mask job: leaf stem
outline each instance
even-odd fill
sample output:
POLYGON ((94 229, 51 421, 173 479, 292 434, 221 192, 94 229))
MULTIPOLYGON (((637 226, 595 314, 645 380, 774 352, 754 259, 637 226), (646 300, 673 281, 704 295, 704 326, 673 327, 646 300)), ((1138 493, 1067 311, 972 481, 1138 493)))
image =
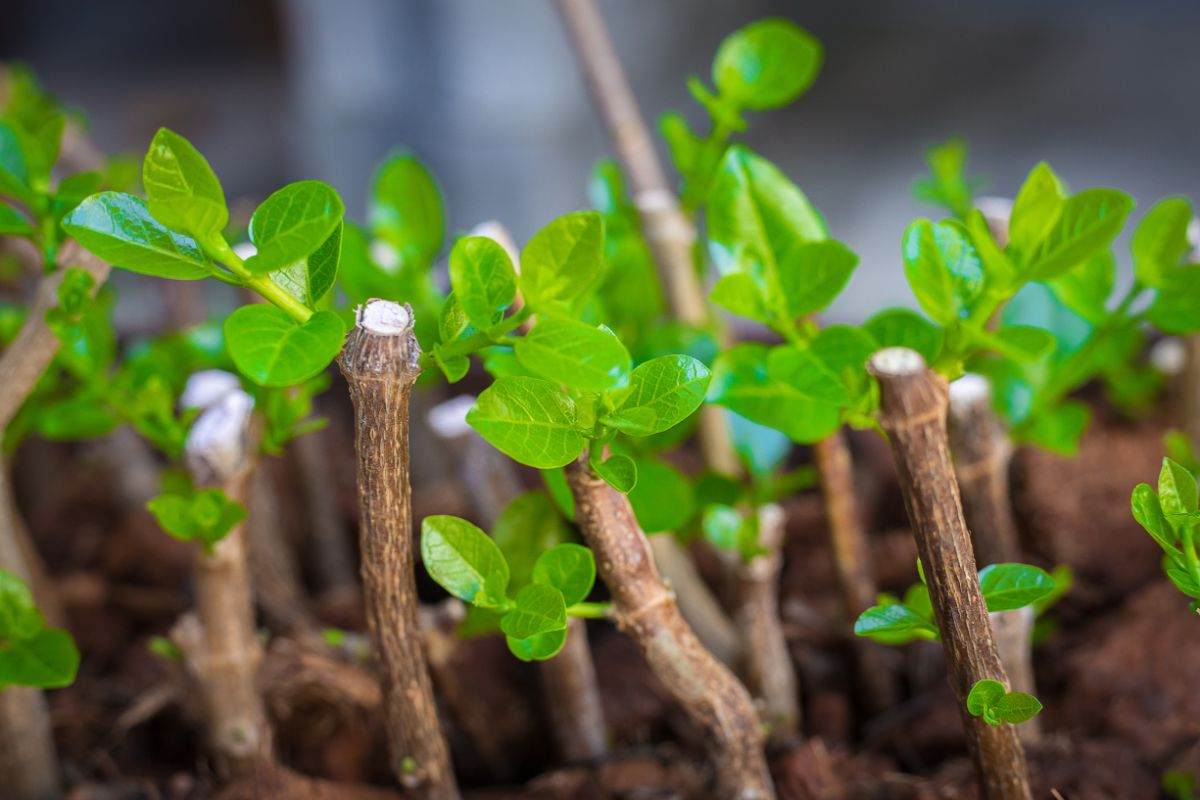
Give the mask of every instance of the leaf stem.
POLYGON ((1180 532, 1183 556, 1189 573, 1196 584, 1200 587, 1200 559, 1197 555, 1195 545, 1195 523, 1188 521, 1183 524, 1180 532))
MULTIPOLYGON (((438 348, 437 357, 450 358, 469 355, 485 347, 496 344, 502 344, 504 337, 519 327, 532 316, 532 311, 526 307, 486 331, 479 331, 463 339, 452 342, 438 348)), ((421 368, 432 366, 437 362, 433 351, 427 351, 421 354, 421 368)))
MULTIPOLYGON (((314 312, 294 298, 268 276, 252 274, 245 266, 244 262, 234 251, 219 233, 202 241, 202 246, 215 258, 222 262, 237 279, 238 283, 251 289, 263 298, 287 313, 298 322, 302 324, 308 321, 314 312)), ((214 277, 226 280, 214 272, 214 277)))
POLYGON ((606 619, 612 616, 612 604, 608 602, 588 602, 584 601, 573 605, 567 608, 567 614, 572 617, 587 619, 606 619))

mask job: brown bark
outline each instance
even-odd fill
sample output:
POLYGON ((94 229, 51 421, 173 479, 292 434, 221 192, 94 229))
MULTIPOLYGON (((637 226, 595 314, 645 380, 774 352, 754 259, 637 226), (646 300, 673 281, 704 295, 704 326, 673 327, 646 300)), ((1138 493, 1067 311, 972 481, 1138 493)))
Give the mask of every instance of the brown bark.
MULTIPOLYGON (((992 409, 990 390, 985 378, 969 374, 950 385, 948 429, 964 516, 971 536, 976 565, 1018 562, 1020 555, 1018 533, 1009 490, 1009 467, 1013 448, 1004 427, 992 409)), ((990 614, 1000 658, 1015 690, 1035 694, 1032 661, 1032 610, 1028 608, 990 614)), ((1036 741, 1040 734, 1039 720, 1035 718, 1019 726, 1018 733, 1024 742, 1036 741)))
MULTIPOLYGON (((851 621, 875 603, 877 592, 871 561, 869 545, 858 508, 858 496, 851 457, 844 433, 840 431, 813 444, 813 456, 828 522, 831 547, 843 604, 851 621)), ((854 646, 859 687, 870 710, 877 713, 895 703, 896 687, 881 650, 864 640, 854 640, 854 646)))
POLYGON ((354 404, 360 509, 360 539, 362 580, 370 633, 381 673, 392 771, 402 785, 424 800, 457 800, 459 795, 446 743, 440 728, 418 622, 418 605, 414 569, 414 540, 409 473, 409 406, 413 386, 419 374, 419 351, 410 308, 373 299, 358 310, 357 323, 338 359, 354 404))
POLYGON ((716 774, 718 797, 741 800, 775 797, 762 749, 762 734, 750 695, 732 673, 704 649, 679 612, 674 599, 657 571, 646 536, 638 525, 626 497, 609 486, 589 469, 585 455, 565 468, 575 503, 577 520, 585 540, 596 556, 598 572, 611 594, 617 625, 637 643, 654 673, 705 737, 716 774))
POLYGON ((1012 725, 991 726, 966 712, 965 698, 976 681, 989 678, 1010 685, 1000 661, 977 578, 976 569, 949 454, 946 425, 947 391, 945 380, 928 370, 919 353, 903 348, 889 348, 876 353, 868 364, 881 386, 881 423, 889 435, 906 507, 924 569, 934 614, 944 645, 950 682, 958 701, 966 733, 968 748, 975 765, 984 800, 1027 800, 1031 797, 1023 748, 1012 725))
POLYGON ((691 557, 672 533, 659 533, 648 536, 658 571, 674 595, 681 614, 707 650, 727 666, 734 667, 740 663, 744 644, 741 633, 701 575, 691 557))
MULTIPOLYGON (((537 663, 543 698, 560 755, 568 762, 597 761, 607 753, 607 731, 586 626, 582 620, 572 619, 564 648, 556 657, 537 663)), ((430 412, 430 427, 458 453, 463 482, 481 523, 489 529, 510 500, 520 492, 520 483, 510 460, 490 445, 466 423, 465 414, 475 400, 469 396, 458 396, 437 406, 430 412)))
POLYGON ((801 717, 797 675, 791 660, 779 613, 779 582, 782 565, 782 550, 786 521, 783 510, 778 505, 770 504, 759 509, 759 546, 765 551, 739 566, 737 572, 737 620, 746 642, 742 665, 742 673, 751 694, 761 706, 763 719, 768 728, 770 741, 777 744, 789 741, 798 735, 801 717))
MULTIPOLYGON (((614 150, 629 181, 631 192, 673 316, 686 324, 705 328, 713 324, 702 283, 694 262, 694 247, 697 236, 695 223, 684 213, 669 185, 650 134, 594 0, 556 0, 592 99, 603 121, 614 150)), ((699 435, 701 448, 707 465, 723 474, 738 475, 740 466, 729 435, 727 420, 719 407, 705 406, 701 411, 699 435)))
MULTIPOLYGON (((230 779, 252 774, 256 763, 272 756, 272 738, 257 680, 263 653, 257 637, 247 542, 247 523, 240 523, 208 551, 198 552, 193 570, 196 593, 196 614, 183 617, 171 634, 181 649, 189 673, 196 679, 205 708, 209 739, 219 774, 230 779)), ((251 431, 251 398, 239 390, 227 395, 202 413, 190 431, 184 458, 196 487, 217 486, 231 499, 246 504, 257 463, 256 440, 251 431)))
POLYGON ((20 800, 53 800, 62 797, 62 792, 48 709, 43 691, 32 688, 13 686, 0 690, 0 784, 3 788, 2 796, 20 800))

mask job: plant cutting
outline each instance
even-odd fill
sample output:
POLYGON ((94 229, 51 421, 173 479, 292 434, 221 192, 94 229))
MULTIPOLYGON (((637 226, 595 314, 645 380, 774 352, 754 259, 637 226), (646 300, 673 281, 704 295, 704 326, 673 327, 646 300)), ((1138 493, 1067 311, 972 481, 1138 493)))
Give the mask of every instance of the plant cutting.
POLYGON ((1007 687, 1007 677, 997 651, 979 581, 951 465, 946 430, 946 382, 926 367, 923 357, 915 350, 893 346, 873 354, 867 366, 880 385, 880 421, 890 440, 907 511, 917 543, 936 626, 944 641, 950 684, 962 708, 969 752, 974 763, 983 798, 1031 798, 1023 748, 1012 726, 995 726, 973 714, 967 703, 970 691, 980 681, 993 680, 1007 687))
MULTIPOLYGON (((608 329, 580 321, 581 310, 602 272, 603 225, 596 212, 580 212, 557 219, 537 233, 523 248, 519 277, 501 245, 485 237, 460 238, 451 254, 452 296, 440 320, 441 338, 429 358, 450 375, 466 371, 457 360, 481 351, 496 380, 479 396, 466 421, 495 447, 523 464, 541 469, 565 468, 576 520, 586 545, 596 554, 596 569, 612 596, 612 618, 639 645, 659 679, 706 736, 722 794, 732 797, 773 797, 763 757, 756 716, 745 689, 696 640, 654 566, 647 541, 624 494, 638 482, 636 463, 629 456, 604 451, 618 432, 638 438, 670 430, 700 406, 710 376, 703 364, 687 355, 661 356, 634 367, 627 349, 608 329), (506 317, 519 285, 525 306, 506 317), (536 320, 525 335, 513 335, 530 318, 536 320)), ((507 565, 479 532, 439 518, 427 529, 434 546, 450 532, 451 543, 424 553, 434 577, 465 576, 468 584, 448 586, 465 600, 504 614, 499 622, 512 650, 527 658, 548 657, 560 650, 567 626, 567 595, 555 579, 529 584, 509 599, 507 565), (455 538, 474 544, 454 545, 455 538)))

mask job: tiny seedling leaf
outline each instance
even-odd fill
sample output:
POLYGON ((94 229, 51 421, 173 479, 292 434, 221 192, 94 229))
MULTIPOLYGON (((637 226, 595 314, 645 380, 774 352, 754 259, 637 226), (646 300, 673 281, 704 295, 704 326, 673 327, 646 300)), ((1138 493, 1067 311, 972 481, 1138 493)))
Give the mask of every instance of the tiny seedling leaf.
POLYGON ((1032 604, 1054 591, 1055 585, 1053 578, 1044 570, 1035 566, 1013 563, 989 564, 979 572, 980 587, 989 612, 1014 610, 1032 604))

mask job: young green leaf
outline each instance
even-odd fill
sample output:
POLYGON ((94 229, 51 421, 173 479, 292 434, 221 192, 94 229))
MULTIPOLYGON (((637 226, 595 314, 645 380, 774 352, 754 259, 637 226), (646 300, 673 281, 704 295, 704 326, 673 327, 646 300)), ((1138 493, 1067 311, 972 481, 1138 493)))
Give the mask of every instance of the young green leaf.
POLYGON ((894 308, 880 311, 867 320, 863 325, 863 329, 874 338, 880 348, 893 347, 906 347, 917 351, 924 357, 927 363, 932 363, 941 352, 944 334, 942 329, 915 312, 907 309, 894 308))
POLYGON ((481 530, 467 521, 451 516, 438 515, 426 517, 422 522, 421 537, 421 555, 426 569, 432 578, 450 594, 469 603, 486 608, 501 609, 508 607, 507 592, 510 576, 507 562, 496 543, 481 530))
POLYGON ((532 579, 535 584, 542 584, 553 587, 561 593, 567 608, 585 600, 593 587, 596 575, 595 561, 591 551, 581 545, 573 544, 560 544, 541 554, 533 568, 532 579))
POLYGON ((772 18, 754 22, 733 33, 722 42, 715 56, 712 73, 713 80, 723 98, 733 101, 736 105, 755 110, 773 109, 788 104, 805 92, 815 79, 821 65, 822 53, 821 43, 806 31, 786 19, 772 18))
POLYGON ((873 606, 862 613, 855 623, 854 630, 855 635, 868 637, 887 644, 895 644, 924 639, 938 639, 938 632, 932 622, 905 605, 898 603, 873 606))
POLYGON ((1191 252, 1192 246, 1188 238, 1188 227, 1195 216, 1190 200, 1183 197, 1169 197, 1158 202, 1148 211, 1136 228, 1130 244, 1136 279, 1146 286, 1161 289, 1167 288, 1178 271, 1179 263, 1191 252))
POLYGON ((785 299, 789 316, 795 318, 818 312, 826 308, 845 287, 859 261, 859 257, 844 245, 834 240, 804 243, 789 252, 779 263, 781 289, 785 299))
POLYGON ((0 570, 0 640, 21 640, 30 638, 46 625, 44 619, 36 607, 32 593, 27 584, 12 572, 0 570))
POLYGON ((519 462, 542 469, 564 466, 580 454, 587 440, 577 428, 577 410, 574 402, 552 382, 538 378, 516 377, 501 377, 481 393, 467 417, 467 422, 495 447, 519 462))
POLYGON ((432 263, 442 246, 445 236, 445 218, 442 198, 436 182, 429 170, 416 157, 406 153, 399 153, 390 156, 379 166, 373 178, 369 206, 369 220, 372 233, 396 249, 402 262, 424 267, 432 263))
POLYGON ((813 350, 784 345, 771 349, 767 361, 767 369, 769 377, 784 384, 799 395, 814 401, 840 406, 848 404, 850 399, 839 375, 831 371, 813 350))
POLYGON ((185 138, 165 128, 160 128, 153 139, 143 162, 143 184, 147 195, 149 212, 164 225, 199 238, 220 233, 228 223, 229 216, 223 191, 218 179, 206 160, 185 138))
POLYGON ((1055 590, 1054 579, 1045 571, 1035 566, 1013 563, 989 564, 979 572, 980 588, 989 612, 1014 610, 1032 604, 1055 590))
POLYGON ((1158 493, 1162 510, 1168 519, 1176 515, 1184 515, 1198 510, 1198 492, 1196 478, 1184 467, 1170 458, 1164 457, 1158 483, 1158 493))
POLYGON ((713 286, 710 295, 711 301, 733 314, 768 325, 773 321, 772 315, 767 305, 763 290, 750 274, 739 272, 733 272, 721 276, 713 286))
POLYGON ((566 605, 562 593, 550 585, 535 583, 521 589, 515 597, 513 609, 504 615, 500 623, 511 651, 523 660, 544 659, 556 654, 562 643, 554 634, 566 631, 567 623, 566 605))
POLYGON ((616 388, 628 381, 631 359, 627 350, 610 330, 569 319, 551 319, 540 322, 527 334, 518 339, 514 345, 514 353, 523 367, 540 376, 579 391, 598 392, 616 388))
POLYGON ((986 710, 993 707, 1007 692, 1005 686, 998 681, 990 679, 984 679, 976 682, 972 687, 966 700, 966 707, 970 714, 977 717, 982 716, 986 710))
POLYGON ((286 185, 269 196, 255 211, 250 220, 249 235, 258 252, 246 261, 246 268, 256 274, 269 273, 292 265, 304 259, 326 244, 342 222, 344 206, 337 192, 330 185, 314 180, 307 180, 286 185))
POLYGON ((104 192, 85 199, 62 221, 63 228, 84 247, 98 257, 118 267, 143 274, 179 280, 200 279, 212 273, 214 266, 195 240, 166 228, 151 215, 144 201, 132 195, 114 192, 104 192))
POLYGON ((209 549, 226 536, 232 528, 246 518, 247 512, 243 505, 229 498, 218 487, 181 493, 164 493, 150 500, 146 506, 163 530, 175 538, 185 541, 194 541, 209 549))
POLYGON ((1049 282, 1049 286, 1057 298, 1068 308, 1093 325, 1104 325, 1108 319, 1107 301, 1114 287, 1117 269, 1115 260, 1110 250, 1104 250, 1094 255, 1082 264, 1049 282))
POLYGON ((637 483, 627 495, 639 524, 646 533, 656 533, 680 529, 691 517, 696 506, 691 484, 686 477, 675 468, 659 460, 650 458, 640 458, 637 462, 637 483))
POLYGON ((271 279, 308 308, 315 310, 317 305, 333 286, 337 276, 341 253, 344 226, 340 223, 326 241, 319 248, 297 263, 272 273, 271 279))
POLYGON ((727 505, 713 504, 704 509, 702 521, 702 529, 706 538, 718 549, 726 551, 736 551, 744 521, 743 517, 737 509, 727 505))
POLYGON ((1070 458, 1077 454, 1080 441, 1090 418, 1090 407, 1079 401, 1068 401, 1051 408, 1039 409, 1039 413, 1031 416, 1012 434, 1017 441, 1031 443, 1050 451, 1070 458))
POLYGON ((1056 225, 1062 213, 1066 195, 1062 182, 1046 162, 1040 162, 1033 168, 1016 197, 1009 220, 1009 246, 1021 253, 1030 254, 1056 225))
POLYGON ((514 588, 522 587, 532 580, 534 566, 540 556, 557 545, 564 543, 569 537, 569 530, 562 516, 547 493, 542 491, 529 491, 516 496, 501 512, 492 525, 492 539, 500 549, 508 563, 511 577, 510 585, 514 588))
POLYGON ((1131 499, 1132 512, 1135 519, 1168 554, 1179 554, 1176 545, 1178 538, 1165 516, 1156 493, 1148 484, 1141 483, 1134 489, 1131 499))
POLYGON ((260 386, 275 387, 289 386, 300 383, 318 374, 328 366, 341 350, 345 334, 345 327, 340 317, 332 311, 317 311, 304 323, 297 322, 280 309, 266 305, 248 305, 236 309, 224 322, 224 332, 228 351, 239 372, 260 386))
POLYGON ((17 236, 28 237, 34 234, 33 228, 23 214, 11 206, 0 204, 0 236, 17 236))
POLYGON ((4 642, 0 636, 0 685, 18 685, 45 688, 57 688, 69 685, 73 682, 79 665, 80 655, 72 637, 65 630, 54 628, 42 628, 29 638, 4 642))
POLYGON ((538 231, 526 245, 521 254, 522 271, 519 280, 525 300, 536 312, 562 314, 590 290, 602 274, 604 266, 603 255, 604 234, 602 217, 595 211, 580 211, 560 217, 538 231))
POLYGON ((630 372, 628 386, 610 393, 613 411, 601 420, 632 435, 645 436, 668 430, 690 416, 703 402, 711 377, 709 370, 697 359, 684 355, 660 356, 640 365, 630 372))
POLYGON ((709 401, 727 408, 755 422, 780 430, 797 442, 810 443, 830 434, 840 423, 840 407, 832 397, 844 398, 844 390, 839 381, 813 358, 805 364, 816 364, 809 376, 819 373, 828 379, 829 385, 819 385, 821 380, 803 380, 804 371, 788 371, 800 357, 782 356, 783 362, 776 365, 778 371, 795 382, 785 382, 771 375, 769 368, 770 348, 755 344, 742 344, 723 352, 716 361, 708 397, 709 401))
POLYGON ((480 236, 470 236, 459 239, 452 248, 449 261, 449 274, 451 286, 466 317, 477 330, 486 330, 501 319, 504 311, 512 304, 516 293, 517 281, 515 270, 505 249, 492 238, 480 236))
POLYGON ((622 493, 628 493, 635 487, 638 481, 638 475, 636 463, 628 456, 621 454, 616 454, 602 461, 593 461, 592 466, 598 475, 616 490, 622 493))
POLYGON ((1162 332, 1177 335, 1187 334, 1200 331, 1200 314, 1195 313, 1200 304, 1200 265, 1187 265, 1176 270, 1171 277, 1168 288, 1159 291, 1158 295, 1146 313, 1148 321, 1162 332))
POLYGON ((1007 692, 1004 696, 997 700, 992 706, 993 715, 998 721, 1013 724, 1018 724, 1026 721, 1037 715, 1042 710, 1043 706, 1034 696, 1021 692, 1007 692))
POLYGON ((948 325, 966 316, 972 304, 982 292, 984 276, 979 256, 966 230, 960 223, 950 220, 936 224, 922 219, 911 224, 905 233, 902 250, 906 276, 915 297, 923 310, 938 323, 948 325))
POLYGON ((1088 259, 1094 254, 1109 247, 1121 229, 1134 204, 1132 198, 1120 191, 1108 189, 1088 189, 1074 195, 1064 202, 1061 215, 1033 252, 1028 255, 1024 275, 1031 280, 1049 280, 1062 274, 1088 259))

